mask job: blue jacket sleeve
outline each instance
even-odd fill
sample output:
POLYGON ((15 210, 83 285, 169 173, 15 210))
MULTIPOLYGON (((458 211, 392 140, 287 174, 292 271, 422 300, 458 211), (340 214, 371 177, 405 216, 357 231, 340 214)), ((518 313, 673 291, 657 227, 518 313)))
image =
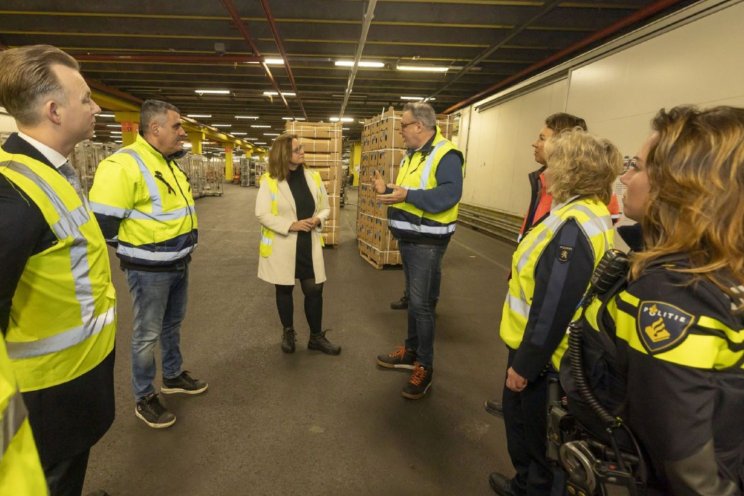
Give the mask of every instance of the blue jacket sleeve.
POLYGON ((557 232, 540 257, 535 270, 535 289, 527 324, 522 341, 512 363, 514 370, 529 381, 535 380, 545 368, 561 340, 593 273, 594 255, 588 240, 574 219, 569 219, 557 232))
POLYGON ((406 198, 406 202, 411 204, 426 212, 437 213, 445 211, 456 205, 461 200, 463 185, 463 162, 460 156, 454 151, 449 151, 441 160, 436 173, 437 187, 427 190, 409 190, 406 198))

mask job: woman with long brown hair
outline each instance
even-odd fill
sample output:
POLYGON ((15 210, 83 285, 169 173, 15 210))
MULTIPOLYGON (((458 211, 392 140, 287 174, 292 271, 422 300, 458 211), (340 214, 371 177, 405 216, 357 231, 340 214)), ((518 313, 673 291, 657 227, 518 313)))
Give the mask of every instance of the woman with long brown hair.
POLYGON ((326 279, 322 248, 321 226, 330 214, 327 193, 319 174, 306 168, 304 164, 304 150, 296 136, 291 134, 283 134, 276 139, 270 148, 268 171, 262 176, 256 202, 255 213, 262 227, 258 273, 259 278, 275 285, 277 306, 283 329, 281 349, 286 353, 293 353, 295 349, 295 332, 293 322, 293 292, 295 280, 299 279, 305 296, 304 309, 310 329, 308 348, 332 355, 340 354, 341 348, 329 342, 322 328, 323 284, 326 279))
MULTIPOLYGON (((630 428, 650 462, 649 488, 665 494, 726 496, 741 495, 744 490, 744 429, 740 426, 744 413, 744 108, 719 107, 701 111, 693 107, 678 107, 660 111, 652 121, 652 134, 643 172, 648 176, 648 195, 639 206, 644 242, 643 250, 632 254, 629 281, 607 297, 583 320, 584 347, 582 368, 596 398, 609 414, 630 428), (592 329, 614 344, 605 350, 604 365, 586 363, 588 358, 602 354, 602 347, 592 329)), ((573 393, 567 388, 570 408, 573 393)))

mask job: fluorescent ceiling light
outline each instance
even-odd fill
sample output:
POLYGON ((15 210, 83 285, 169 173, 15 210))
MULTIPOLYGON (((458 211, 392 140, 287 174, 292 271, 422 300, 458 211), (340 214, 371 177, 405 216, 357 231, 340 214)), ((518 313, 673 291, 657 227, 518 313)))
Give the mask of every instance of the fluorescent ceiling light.
POLYGON ((284 59, 282 58, 273 58, 267 57, 269 58, 264 58, 264 62, 268 65, 283 65, 284 63, 284 59))
POLYGON ((342 130, 347 130, 347 131, 351 129, 347 127, 343 127, 342 130))
POLYGON ((183 143, 183 147, 186 148, 192 148, 192 144, 190 143, 183 143))
POLYGON ((192 118, 210 118, 213 116, 210 114, 187 114, 187 117, 192 118))
POLYGON ((448 71, 449 67, 439 66, 434 66, 412 65, 400 65, 400 64, 396 66, 396 70, 403 71, 433 72, 443 73, 448 71))
POLYGON ((262 142, 256 141, 255 144, 258 145, 264 145, 268 144, 266 142, 262 142))
POLYGON ((232 132, 231 134, 235 136, 244 136, 248 134, 245 132, 232 132))
MULTIPOLYGON (((384 62, 374 61, 359 61, 357 65, 358 67, 367 68, 381 68, 385 66, 384 62)), ((349 60, 335 60, 335 66, 342 67, 353 67, 355 61, 349 60)))
POLYGON ((271 127, 270 125, 266 125, 254 124, 256 125, 251 125, 251 128, 266 128, 270 129, 271 127))
POLYGON ((305 119, 306 118, 298 117, 297 118, 291 117, 282 117, 283 120, 290 121, 304 121, 305 119))
POLYGON ((264 136, 280 136, 280 134, 278 133, 263 133, 264 136))
POLYGON ((330 121, 333 122, 348 122, 346 123, 354 122, 354 118, 348 117, 343 117, 339 119, 339 117, 330 117, 330 121))
POLYGON ((259 116, 240 115, 234 115, 235 119, 251 120, 255 120, 259 119, 259 116))
POLYGON ((228 128, 232 127, 232 124, 212 124, 213 127, 220 128, 228 128))
MULTIPOLYGON (((265 96, 278 96, 278 93, 273 91, 264 91, 263 94, 265 96)), ((296 96, 296 93, 292 92, 282 92, 282 95, 286 97, 292 97, 296 96)))
POLYGON ((116 116, 112 113, 99 113, 95 115, 97 116, 95 117, 113 118, 116 116))
POLYGON ((228 95, 232 92, 231 91, 226 89, 197 89, 196 88, 195 93, 202 95, 202 94, 223 95, 228 95))
POLYGON ((121 127, 121 125, 117 124, 109 124, 105 126, 109 128, 115 128, 120 129, 121 127))
POLYGON ((247 139, 245 140, 252 141, 257 141, 258 139, 259 138, 249 137, 244 139, 247 139))
POLYGON ((428 98, 417 96, 401 96, 400 98, 401 100, 420 101, 433 101, 437 99, 435 97, 429 98, 428 98))

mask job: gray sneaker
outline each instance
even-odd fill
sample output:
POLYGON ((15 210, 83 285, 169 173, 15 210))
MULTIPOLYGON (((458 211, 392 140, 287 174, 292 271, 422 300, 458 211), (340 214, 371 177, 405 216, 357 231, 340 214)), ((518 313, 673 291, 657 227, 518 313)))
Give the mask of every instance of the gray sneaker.
POLYGON ((152 428, 159 429, 169 427, 175 423, 176 417, 173 413, 169 412, 160 402, 157 393, 152 393, 137 401, 135 411, 135 415, 152 428))
POLYGON ((178 376, 171 379, 163 378, 163 385, 161 388, 161 392, 165 394, 172 394, 179 393, 193 395, 200 394, 207 390, 208 386, 207 383, 191 377, 188 371, 184 371, 178 376))

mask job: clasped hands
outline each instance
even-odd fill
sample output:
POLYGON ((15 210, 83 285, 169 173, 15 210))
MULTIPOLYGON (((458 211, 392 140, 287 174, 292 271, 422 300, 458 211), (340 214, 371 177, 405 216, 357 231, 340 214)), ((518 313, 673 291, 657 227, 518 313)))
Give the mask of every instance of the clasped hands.
POLYGON ((375 171, 375 175, 373 185, 375 191, 377 195, 376 198, 384 204, 392 204, 404 202, 407 197, 408 190, 393 183, 386 184, 379 171, 375 171), (390 187, 393 191, 391 193, 385 194, 386 189, 390 187))
POLYGON ((315 227, 319 225, 321 221, 318 217, 314 216, 313 217, 296 221, 291 224, 289 230, 291 232, 297 232, 299 231, 308 232, 312 231, 315 227))

